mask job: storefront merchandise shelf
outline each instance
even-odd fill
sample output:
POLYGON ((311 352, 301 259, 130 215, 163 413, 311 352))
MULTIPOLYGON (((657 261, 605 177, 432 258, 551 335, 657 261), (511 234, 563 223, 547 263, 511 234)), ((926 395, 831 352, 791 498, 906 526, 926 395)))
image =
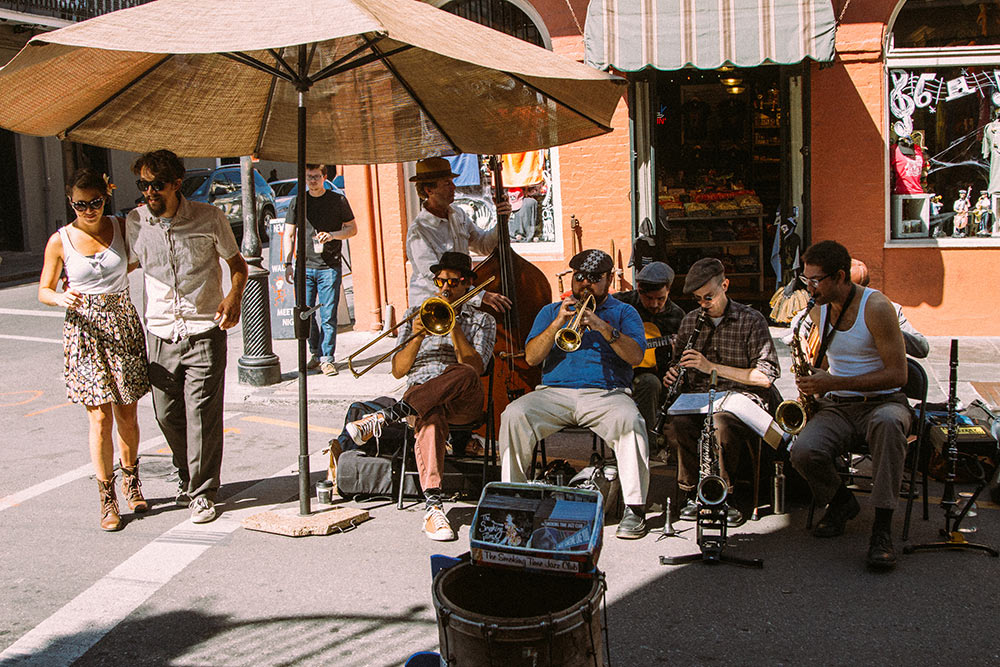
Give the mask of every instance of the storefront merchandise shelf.
POLYGON ((753 240, 715 240, 676 242, 671 242, 670 245, 677 248, 690 247, 717 246, 760 245, 760 239, 753 240))

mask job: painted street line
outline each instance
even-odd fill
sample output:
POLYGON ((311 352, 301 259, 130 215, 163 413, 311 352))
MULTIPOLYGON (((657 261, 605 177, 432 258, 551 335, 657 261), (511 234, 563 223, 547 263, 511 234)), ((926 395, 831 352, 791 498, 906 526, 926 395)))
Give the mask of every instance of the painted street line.
POLYGON ((0 308, 0 314, 9 315, 35 316, 42 317, 47 317, 63 319, 65 316, 65 311, 61 310, 42 310, 24 309, 0 308))
POLYGON ((60 339, 56 339, 35 337, 0 334, 0 339, 4 339, 22 341, 33 342, 50 343, 62 345, 64 340, 60 339))
MULTIPOLYGON (((245 421, 283 427, 298 428, 298 422, 257 416, 242 417, 242 421, 245 421)), ((340 429, 309 424, 307 429, 310 431, 339 435, 343 429, 340 429)))
MULTIPOLYGON (((93 466, 89 462, 75 469, 39 483, 26 489, 14 493, 0 499, 0 512, 18 505, 26 501, 79 479, 87 477, 93 474, 93 466)), ((166 441, 162 434, 139 443, 139 454, 146 453, 165 444, 166 441)), ((243 413, 236 413, 224 414, 224 420, 235 419, 243 413)))
MULTIPOLYGON (((0 665, 30 664, 34 667, 62 666, 73 663, 174 577, 211 547, 225 540, 238 528, 246 515, 271 509, 295 494, 298 488, 291 478, 297 473, 297 464, 285 468, 225 501, 221 506, 227 510, 216 520, 207 524, 195 524, 185 520, 152 541, 0 653, 0 665), (274 504, 264 506, 254 503, 263 498, 278 499, 274 504), (240 503, 250 503, 246 508, 239 508, 240 503)), ((325 466, 326 456, 318 453, 310 456, 310 465, 325 466)))

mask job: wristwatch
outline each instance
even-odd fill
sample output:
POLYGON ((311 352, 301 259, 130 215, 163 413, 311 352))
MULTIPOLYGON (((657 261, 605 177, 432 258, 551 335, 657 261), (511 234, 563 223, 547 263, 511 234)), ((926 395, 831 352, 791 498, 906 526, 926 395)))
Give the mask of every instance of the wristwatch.
POLYGON ((621 333, 617 328, 612 328, 611 336, 608 342, 611 344, 615 343, 620 337, 621 333))

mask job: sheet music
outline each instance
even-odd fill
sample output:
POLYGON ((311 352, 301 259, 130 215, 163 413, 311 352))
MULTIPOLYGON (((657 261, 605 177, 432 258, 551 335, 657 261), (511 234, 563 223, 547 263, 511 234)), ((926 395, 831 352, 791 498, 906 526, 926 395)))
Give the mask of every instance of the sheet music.
MULTIPOLYGON (((733 414, 763 438, 773 448, 777 448, 781 441, 783 435, 770 414, 743 393, 726 391, 716 393, 713 409, 716 413, 723 411, 733 414)), ((668 411, 669 415, 686 414, 708 414, 708 393, 686 393, 680 395, 668 411)))

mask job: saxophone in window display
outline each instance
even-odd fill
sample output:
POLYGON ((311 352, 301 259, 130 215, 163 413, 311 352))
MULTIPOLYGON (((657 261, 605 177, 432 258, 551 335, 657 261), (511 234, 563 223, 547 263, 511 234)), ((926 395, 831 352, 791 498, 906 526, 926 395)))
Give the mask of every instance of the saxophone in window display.
MULTIPOLYGON (((776 423, 782 430, 791 435, 795 435, 800 432, 816 409, 816 402, 814 397, 800 392, 798 398, 793 400, 786 400, 779 404, 774 417, 776 423)), ((795 327, 790 345, 792 360, 792 372, 797 377, 811 374, 812 370, 808 357, 801 344, 801 329, 808 319, 815 302, 815 297, 811 297, 807 304, 804 315, 800 318, 795 327)))

